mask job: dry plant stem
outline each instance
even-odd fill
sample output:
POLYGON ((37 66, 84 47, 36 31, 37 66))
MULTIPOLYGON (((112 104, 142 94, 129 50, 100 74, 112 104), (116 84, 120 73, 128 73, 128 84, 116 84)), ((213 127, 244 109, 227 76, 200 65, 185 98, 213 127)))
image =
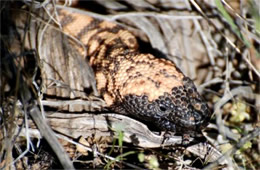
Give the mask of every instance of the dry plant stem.
MULTIPOLYGON (((96 115, 90 114, 80 114, 58 113, 53 113, 47 116, 46 115, 46 120, 53 130, 58 133, 58 137, 65 140, 70 139, 77 139, 81 136, 84 137, 93 136, 93 135, 97 137, 101 136, 106 137, 111 137, 111 129, 115 129, 118 124, 123 124, 127 127, 130 127, 122 130, 124 133, 124 142, 133 142, 131 136, 134 137, 134 141, 138 141, 140 143, 134 142, 137 146, 147 148, 158 148, 163 146, 166 147, 171 147, 177 144, 181 144, 182 140, 181 136, 170 136, 162 145, 162 142, 164 139, 163 135, 156 135, 148 130, 147 126, 135 120, 122 115, 118 115, 112 113, 96 115)), ((198 156, 203 159, 205 159, 209 162, 212 162, 219 158, 222 155, 215 148, 206 143, 199 143, 194 145, 193 145, 186 148, 188 151, 198 156)), ((34 129, 30 129, 30 137, 40 138, 39 133, 34 129)), ((31 121, 30 127, 35 127, 31 121)), ((92 152, 92 149, 86 148, 87 150, 92 152)), ((71 141, 72 145, 76 142, 71 141)))
POLYGON ((118 13, 114 15, 103 15, 87 11, 83 11, 78 9, 67 7, 59 5, 56 5, 57 8, 60 8, 68 10, 87 15, 97 18, 110 21, 114 21, 118 19, 132 17, 139 17, 144 16, 149 17, 160 18, 178 20, 184 20, 199 19, 203 19, 203 17, 197 15, 193 16, 194 15, 180 16, 172 15, 170 12, 165 14, 153 12, 132 12, 122 13, 118 13))
MULTIPOLYGON (((20 92, 21 99, 24 103, 24 101, 28 101, 29 98, 31 98, 31 95, 23 80, 21 77, 21 66, 22 65, 18 64, 17 68, 11 71, 12 70, 8 70, 11 72, 15 72, 16 74, 15 90, 14 97, 15 97, 14 102, 14 106, 12 112, 13 112, 13 116, 12 119, 16 118, 18 110, 17 107, 18 95, 20 92)), ((13 159, 12 152, 15 140, 14 142, 15 137, 14 132, 14 131, 16 127, 15 124, 12 124, 10 132, 8 129, 8 135, 10 135, 9 140, 7 137, 6 143, 7 147, 6 152, 7 150, 7 156, 6 160, 7 164, 6 163, 7 167, 11 169, 11 166, 18 160, 28 152, 30 140, 27 132, 26 134, 27 142, 26 140, 27 145, 26 149, 14 162, 13 159)), ((22 38, 21 51, 24 52, 24 44, 26 37, 26 32, 27 34, 29 28, 28 25, 30 25, 31 20, 31 16, 27 14, 26 19, 26 25, 24 28, 24 35, 22 38)), ((28 126, 26 126, 26 129, 28 129, 28 126)), ((16 65, 13 63, 12 64, 12 65, 16 65)), ((27 119, 26 117, 25 115, 25 119, 27 119)), ((14 122, 16 121, 12 121, 12 123, 14 122)), ((18 62, 20 62, 19 59, 18 62)), ((31 7, 30 10, 31 12, 31 7)), ((12 62, 13 62, 13 60, 11 61, 12 62)))
POLYGON ((203 84, 200 85, 200 88, 203 89, 207 87, 208 86, 213 85, 218 83, 222 83, 224 80, 221 78, 217 77, 212 79, 208 81, 207 81, 203 84))
MULTIPOLYGON (((84 137, 92 136, 93 134, 96 136, 111 136, 112 130, 117 128, 118 125, 124 125, 122 130, 124 133, 124 141, 135 144, 138 146, 148 148, 156 148, 164 146, 172 146, 177 145, 182 143, 182 136, 175 136, 171 137, 163 143, 165 137, 157 135, 153 133, 148 129, 146 125, 126 116, 112 113, 94 115, 92 114, 82 114, 60 113, 53 113, 47 116, 48 123, 49 123, 53 130, 60 133, 73 138, 76 139, 81 136, 84 137)), ((190 140, 194 140, 192 137, 190 140)))
POLYGON ((137 169, 142 169, 139 167, 134 165, 121 160, 119 160, 115 158, 108 155, 103 154, 95 150, 95 151, 89 147, 86 146, 80 143, 76 142, 65 136, 60 134, 56 134, 57 137, 77 146, 79 146, 83 148, 87 151, 93 152, 94 156, 95 155, 101 156, 110 160, 113 161, 122 163, 132 168, 137 169))
POLYGON ((201 29, 201 27, 198 21, 198 20, 193 19, 193 24, 194 22, 197 31, 199 31, 199 33, 202 39, 207 51, 210 62, 212 66, 215 66, 215 59, 213 53, 212 54, 213 49, 209 42, 207 37, 201 29))
POLYGON ((26 111, 24 115, 25 125, 25 129, 26 145, 26 150, 21 153, 20 154, 12 163, 13 164, 14 164, 24 156, 28 153, 26 152, 29 152, 30 148, 30 145, 32 149, 34 152, 34 148, 31 141, 29 133, 29 130, 28 119, 26 111))
POLYGON ((42 118, 41 113, 37 107, 35 106, 33 106, 33 107, 29 109, 30 116, 32 117, 36 124, 42 135, 48 142, 51 148, 53 149, 57 156, 64 169, 75 169, 70 159, 66 153, 64 149, 58 141, 54 133, 51 129, 47 124, 45 120, 42 118))
MULTIPOLYGON (((187 67, 186 74, 188 74, 192 80, 193 79, 196 78, 196 74, 195 67, 193 63, 194 62, 188 62, 190 59, 190 61, 194 61, 195 59, 190 47, 191 47, 190 44, 191 44, 187 36, 182 36, 183 45, 184 51, 184 55, 186 56, 187 60, 182 61, 185 62, 186 62, 187 67)), ((186 22, 182 20, 180 21, 181 25, 182 29, 183 27, 182 32, 182 34, 184 35, 188 34, 185 31, 185 29, 187 22, 186 22)))
POLYGON ((191 15, 185 16, 179 16, 173 15, 169 13, 164 14, 151 12, 129 12, 127 13, 121 13, 114 15, 108 15, 109 18, 113 20, 120 19, 120 18, 135 17, 145 16, 148 17, 162 18, 166 19, 181 20, 188 20, 195 19, 199 20, 197 19, 202 19, 202 17, 200 16, 195 16, 191 15))
MULTIPOLYGON (((241 20, 249 26, 251 26, 251 25, 247 20, 247 19, 236 12, 235 11, 225 0, 221 0, 224 5, 225 3, 226 8, 227 6, 229 10, 232 11, 233 15, 234 14, 241 20)), ((244 1, 240 2, 240 3, 244 3, 242 2, 244 1)))
POLYGON ((110 21, 114 21, 118 19, 124 18, 139 17, 144 16, 148 17, 161 18, 167 19, 180 20, 203 19, 203 17, 196 15, 194 16, 190 15, 184 16, 180 16, 172 15, 170 12, 165 14, 153 12, 132 12, 122 13, 118 13, 114 15, 103 15, 92 12, 79 10, 79 9, 72 8, 59 5, 56 5, 57 8, 60 8, 72 11, 86 15, 87 15, 104 20, 110 21))
POLYGON ((203 11, 200 7, 194 0, 190 0, 191 4, 199 11, 199 14, 200 12, 202 16, 212 25, 213 25, 213 26, 225 39, 240 55, 241 53, 241 52, 239 48, 237 48, 237 47, 224 33, 218 29, 214 22, 211 21, 203 11))
MULTIPOLYGON (((43 36, 45 34, 46 30, 50 24, 50 23, 53 19, 51 18, 54 18, 50 15, 48 16, 50 16, 47 22, 47 23, 42 25, 43 27, 40 33, 39 34, 39 38, 38 36, 39 40, 38 43, 39 41, 38 49, 39 53, 37 54, 42 55, 42 50, 43 52, 42 48, 43 36)), ((39 57, 42 58, 44 57, 39 57)))
MULTIPOLYGON (((8 126, 9 126, 9 129, 5 129, 6 131, 6 136, 4 142, 5 143, 1 142, 1 143, 5 145, 6 151, 6 156, 5 161, 6 159, 6 164, 4 164, 8 167, 7 168, 11 169, 11 167, 9 166, 13 165, 13 159, 12 152, 13 146, 13 142, 10 141, 13 141, 14 136, 14 132, 16 127, 14 124, 15 121, 10 120, 12 121, 11 122, 8 126)), ((15 116, 12 116, 11 119, 15 119, 14 118, 15 116)), ((15 113, 16 108, 15 110, 14 108, 14 113, 15 113)), ((4 152, 1 149, 2 153, 4 152)), ((15 108, 15 105, 14 107, 15 108)), ((14 115, 16 114, 13 114, 14 115)))
POLYGON ((260 77, 260 73, 259 72, 247 57, 249 55, 250 55, 248 50, 245 50, 245 53, 244 51, 242 55, 243 57, 243 58, 248 65, 255 73, 258 77, 259 79, 260 77))
POLYGON ((205 170, 210 170, 217 166, 220 162, 223 162, 226 158, 230 157, 238 150, 247 142, 260 135, 260 129, 259 127, 257 128, 251 133, 247 135, 241 139, 240 138, 240 142, 239 142, 235 145, 228 151, 216 161, 205 168, 205 170))
POLYGON ((95 1, 107 9, 116 10, 124 9, 128 8, 124 5, 116 1, 112 0, 105 0, 107 1, 101 0, 95 0, 95 1))
POLYGON ((141 0, 142 1, 138 0, 130 0, 132 1, 127 1, 128 4, 131 4, 131 6, 143 8, 149 8, 155 11, 157 10, 156 7, 155 7, 147 1, 141 0))
POLYGON ((83 105, 93 108, 100 108, 105 107, 105 103, 103 102, 93 101, 89 101, 77 99, 75 100, 68 100, 54 101, 42 100, 41 103, 45 106, 63 106, 70 105, 68 106, 73 105, 83 105))

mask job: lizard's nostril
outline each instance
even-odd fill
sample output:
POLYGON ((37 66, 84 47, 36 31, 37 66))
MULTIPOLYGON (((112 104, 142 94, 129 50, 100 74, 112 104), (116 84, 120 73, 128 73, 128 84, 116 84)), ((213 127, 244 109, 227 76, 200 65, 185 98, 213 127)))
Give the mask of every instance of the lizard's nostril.
POLYGON ((195 121, 195 118, 192 116, 188 119, 193 122, 195 121))
POLYGON ((197 110, 201 110, 201 104, 197 103, 195 105, 194 103, 194 108, 197 110))

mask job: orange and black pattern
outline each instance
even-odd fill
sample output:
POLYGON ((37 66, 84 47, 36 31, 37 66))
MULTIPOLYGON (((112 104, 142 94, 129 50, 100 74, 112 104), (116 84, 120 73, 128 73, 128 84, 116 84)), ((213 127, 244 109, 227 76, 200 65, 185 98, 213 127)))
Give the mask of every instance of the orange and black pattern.
POLYGON ((207 125, 211 115, 207 105, 198 93, 192 81, 181 72, 172 61, 155 57, 151 54, 143 54, 138 51, 138 44, 136 39, 132 33, 118 25, 110 22, 97 19, 82 14, 70 12, 65 10, 59 10, 59 17, 62 28, 65 33, 74 37, 81 41, 86 46, 86 55, 81 47, 76 47, 80 53, 86 56, 95 73, 97 84, 97 89, 108 105, 111 109, 122 114, 126 114, 137 119, 152 123, 162 130, 190 134, 200 130, 207 125))

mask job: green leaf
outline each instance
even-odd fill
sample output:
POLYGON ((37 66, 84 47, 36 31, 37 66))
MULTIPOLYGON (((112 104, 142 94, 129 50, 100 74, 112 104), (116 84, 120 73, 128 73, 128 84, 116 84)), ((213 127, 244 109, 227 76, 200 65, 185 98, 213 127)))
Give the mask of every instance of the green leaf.
POLYGON ((118 137, 119 147, 123 147, 123 143, 124 133, 121 131, 118 132, 118 137))
POLYGON ((158 169, 159 165, 158 158, 157 160, 156 156, 152 155, 149 161, 149 168, 152 169, 158 169))
POLYGON ((222 16, 224 17, 231 27, 231 28, 235 33, 244 43, 248 48, 250 45, 250 43, 244 38, 236 24, 234 22, 232 18, 228 13, 224 7, 220 0, 215 0, 216 5, 222 16))
POLYGON ((145 158, 145 155, 143 153, 139 153, 138 156, 138 158, 140 162, 144 162, 145 158))
POLYGON ((252 148, 252 142, 248 141, 236 152, 237 155, 241 155, 242 153, 243 152, 247 150, 252 148))
POLYGON ((123 141, 124 135, 123 131, 124 129, 124 125, 123 125, 119 123, 120 124, 116 124, 115 128, 114 126, 114 130, 115 130, 118 137, 119 148, 120 147, 124 146, 123 145, 123 141))
POLYGON ((257 34, 259 35, 260 33, 260 18, 259 11, 258 7, 259 8, 258 4, 256 4, 256 2, 251 0, 250 2, 249 0, 250 8, 251 9, 253 9, 249 11, 252 15, 255 22, 255 29, 257 34))

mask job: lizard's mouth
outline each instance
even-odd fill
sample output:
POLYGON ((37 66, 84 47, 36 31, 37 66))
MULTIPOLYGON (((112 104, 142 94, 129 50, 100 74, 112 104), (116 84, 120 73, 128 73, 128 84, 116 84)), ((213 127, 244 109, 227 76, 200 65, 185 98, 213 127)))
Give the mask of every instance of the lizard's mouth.
POLYGON ((204 123, 204 120, 194 120, 194 117, 190 117, 190 120, 179 119, 180 123, 187 126, 195 126, 200 125, 204 123))
POLYGON ((194 111, 193 112, 187 113, 181 117, 175 116, 175 120, 174 121, 176 125, 178 131, 199 131, 205 127, 206 127, 208 120, 209 119, 200 113, 195 111, 194 111), (178 130, 179 129, 181 130, 178 130))

